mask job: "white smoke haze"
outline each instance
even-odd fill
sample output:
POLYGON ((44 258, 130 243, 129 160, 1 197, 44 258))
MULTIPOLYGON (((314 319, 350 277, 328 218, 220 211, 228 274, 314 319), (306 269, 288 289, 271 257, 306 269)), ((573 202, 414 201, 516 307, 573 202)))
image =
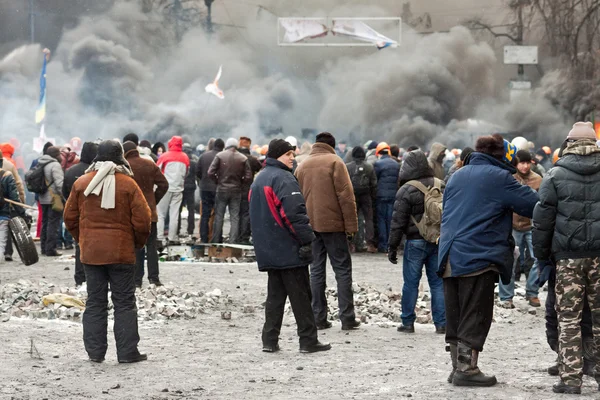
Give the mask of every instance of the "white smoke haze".
MULTIPOLYGON (((339 140, 351 138, 361 143, 369 139, 383 140, 403 146, 416 145, 427 146, 436 140, 455 148, 471 144, 476 136, 492 132, 458 122, 471 118, 486 119, 507 131, 522 130, 530 133, 533 140, 544 139, 550 125, 552 132, 562 130, 561 117, 543 118, 553 108, 544 98, 516 106, 494 101, 494 68, 498 63, 489 44, 476 41, 467 29, 458 26, 449 32, 423 36, 412 33, 406 27, 400 48, 378 51, 374 48, 303 48, 277 47, 277 19, 267 12, 248 14, 244 30, 222 29, 209 36, 200 28, 188 31, 177 44, 172 25, 155 23, 162 15, 143 13, 136 2, 119 2, 105 14, 82 18, 75 28, 65 31, 48 67, 48 89, 46 134, 62 145, 75 135, 86 140, 120 137, 131 130, 152 141, 166 141, 174 134, 182 135, 194 143, 206 142, 209 137, 248 136, 263 144, 274 134, 299 136, 303 128, 331 131, 339 140), (225 94, 225 101, 204 92, 204 87, 213 80, 220 65, 224 67, 220 85, 225 94), (131 24, 128 20, 149 22, 131 24)), ((16 137, 32 139, 40 133, 33 120, 39 94, 39 74, 42 62, 41 46, 30 45, 17 48, 0 61, 0 140, 16 137)), ((390 16, 384 9, 357 3, 327 8, 317 1, 308 1, 291 10, 274 2, 273 10, 283 16, 297 15, 390 16)))

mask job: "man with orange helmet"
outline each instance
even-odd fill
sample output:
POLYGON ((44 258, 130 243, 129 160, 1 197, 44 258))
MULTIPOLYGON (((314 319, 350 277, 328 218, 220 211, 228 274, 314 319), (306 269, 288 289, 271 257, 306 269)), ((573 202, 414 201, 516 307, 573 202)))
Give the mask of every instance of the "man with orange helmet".
POLYGON ((377 145, 376 154, 380 159, 374 163, 374 167, 377 178, 377 195, 376 202, 378 233, 379 237, 378 244, 378 251, 382 253, 387 253, 388 249, 388 241, 390 230, 394 203, 398 185, 400 166, 390 155, 390 147, 386 142, 382 142, 377 145))

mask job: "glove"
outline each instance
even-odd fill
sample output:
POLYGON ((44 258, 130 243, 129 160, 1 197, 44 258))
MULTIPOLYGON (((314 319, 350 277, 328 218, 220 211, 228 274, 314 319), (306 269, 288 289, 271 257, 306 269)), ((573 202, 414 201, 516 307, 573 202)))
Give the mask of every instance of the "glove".
POLYGON ((313 261, 312 250, 312 246, 311 244, 307 244, 302 246, 301 246, 298 252, 299 257, 301 261, 308 263, 312 262, 313 261))
POLYGON ((396 264, 398 263, 397 252, 396 250, 392 251, 391 249, 389 252, 388 250, 388 259, 392 264, 396 264))
POLYGON ((547 260, 538 260, 538 278, 537 283, 540 289, 548 281, 552 272, 555 267, 551 261, 547 260))
POLYGON ((348 241, 351 242, 353 241, 355 234, 356 233, 346 232, 346 236, 348 241))

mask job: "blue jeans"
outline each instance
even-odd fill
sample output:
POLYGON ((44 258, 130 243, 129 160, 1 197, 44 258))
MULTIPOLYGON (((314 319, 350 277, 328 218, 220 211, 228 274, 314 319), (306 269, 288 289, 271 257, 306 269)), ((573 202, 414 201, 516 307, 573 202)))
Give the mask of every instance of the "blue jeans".
MULTIPOLYGON (((523 262, 525 255, 525 246, 528 246, 531 256, 533 257, 532 235, 531 231, 519 231, 513 230, 513 235, 516 246, 518 246, 520 250, 520 261, 523 262)), ((538 261, 534 258, 534 263, 527 278, 526 289, 526 297, 538 297, 539 289, 537 282, 538 278, 538 261)), ((514 289, 515 285, 514 274, 514 270, 513 272, 511 282, 507 285, 502 284, 502 282, 499 283, 499 296, 501 301, 511 300, 514 296, 514 289)))
POLYGON ((421 239, 422 240, 407 240, 405 246, 403 261, 403 276, 404 282, 401 301, 402 309, 401 319, 404 326, 413 325, 416 318, 415 309, 418 297, 418 291, 424 265, 430 289, 432 308, 432 315, 434 323, 437 327, 442 327, 446 325, 445 307, 443 281, 437 274, 438 266, 438 246, 421 239))
POLYGON ((376 203, 377 212, 378 234, 379 236, 378 249, 382 251, 388 251, 388 242, 391 225, 393 210, 394 203, 394 199, 377 199, 377 205, 376 203))

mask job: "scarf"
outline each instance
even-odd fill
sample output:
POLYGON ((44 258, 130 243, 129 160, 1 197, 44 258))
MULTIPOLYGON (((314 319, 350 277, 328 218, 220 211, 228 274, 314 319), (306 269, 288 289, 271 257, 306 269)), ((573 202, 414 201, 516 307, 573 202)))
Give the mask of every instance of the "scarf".
POLYGON ((102 194, 101 209, 115 209, 115 196, 116 190, 115 177, 115 173, 122 173, 129 176, 133 175, 131 171, 127 166, 121 165, 117 165, 110 161, 99 161, 93 163, 86 171, 86 173, 94 171, 98 171, 83 193, 86 197, 91 194, 98 195, 102 194))

